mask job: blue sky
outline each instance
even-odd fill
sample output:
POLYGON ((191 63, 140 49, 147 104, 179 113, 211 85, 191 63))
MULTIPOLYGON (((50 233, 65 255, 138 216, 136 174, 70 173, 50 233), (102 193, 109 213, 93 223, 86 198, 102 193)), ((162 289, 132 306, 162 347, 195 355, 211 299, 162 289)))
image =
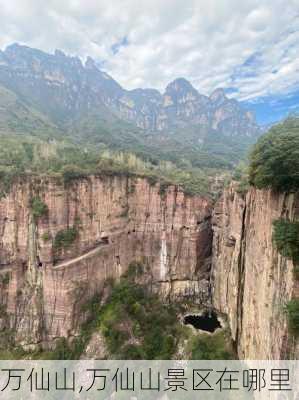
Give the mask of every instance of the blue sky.
POLYGON ((258 124, 270 124, 280 120, 291 114, 297 113, 298 115, 299 109, 299 90, 293 93, 286 96, 270 96, 263 98, 258 98, 251 101, 246 101, 242 102, 243 106, 255 112, 256 117, 258 124))
POLYGON ((297 108, 299 87, 299 0, 162 0, 87 0, 83 2, 78 0, 50 0, 46 6, 39 0, 0 0, 0 47, 3 48, 12 43, 16 42, 51 52, 58 48, 68 54, 77 55, 84 60, 88 55, 95 59, 103 69, 126 88, 151 87, 162 91, 169 82, 179 77, 185 77, 202 93, 208 95, 216 88, 221 87, 232 97, 237 99, 256 112, 259 123, 266 123, 278 120, 297 108))

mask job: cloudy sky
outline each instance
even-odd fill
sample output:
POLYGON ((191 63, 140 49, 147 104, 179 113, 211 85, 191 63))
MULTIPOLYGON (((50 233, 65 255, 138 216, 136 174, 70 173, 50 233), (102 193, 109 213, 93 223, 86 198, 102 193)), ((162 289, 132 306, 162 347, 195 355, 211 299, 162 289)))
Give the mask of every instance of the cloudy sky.
POLYGON ((45 2, 38 0, 0 0, 0 47, 16 42, 52 52, 57 48, 69 54, 77 55, 84 59, 88 54, 98 61, 100 66, 128 89, 139 87, 153 87, 162 91, 168 82, 178 77, 186 77, 202 94, 208 94, 217 87, 223 87, 231 97, 235 97, 248 105, 257 112, 258 118, 262 123, 277 119, 294 110, 299 109, 299 0, 112 0, 49 0, 45 2))

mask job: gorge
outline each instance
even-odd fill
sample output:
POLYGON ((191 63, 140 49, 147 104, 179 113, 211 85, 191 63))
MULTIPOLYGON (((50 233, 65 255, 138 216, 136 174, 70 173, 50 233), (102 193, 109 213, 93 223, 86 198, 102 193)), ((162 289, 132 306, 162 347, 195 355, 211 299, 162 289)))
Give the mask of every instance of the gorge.
POLYGON ((15 183, 8 194, 0 200, 1 319, 0 330, 14 336, 15 343, 28 349, 40 346, 47 348, 59 337, 74 338, 87 315, 80 312, 80 306, 105 286, 105 282, 110 279, 118 280, 127 270, 131 262, 140 261, 145 267, 145 280, 164 302, 186 301, 198 307, 211 307, 226 318, 238 355, 242 359, 270 359, 295 358, 298 354, 295 341, 288 328, 285 304, 298 295, 299 288, 293 274, 294 267, 291 260, 279 254, 272 240, 273 222, 283 216, 295 221, 299 212, 299 194, 279 194, 269 190, 258 190, 252 187, 244 194, 239 193, 233 184, 226 188, 218 200, 214 201, 204 196, 188 196, 176 185, 166 187, 142 177, 112 176, 104 174, 75 179, 66 184, 55 178, 28 177, 15 183))

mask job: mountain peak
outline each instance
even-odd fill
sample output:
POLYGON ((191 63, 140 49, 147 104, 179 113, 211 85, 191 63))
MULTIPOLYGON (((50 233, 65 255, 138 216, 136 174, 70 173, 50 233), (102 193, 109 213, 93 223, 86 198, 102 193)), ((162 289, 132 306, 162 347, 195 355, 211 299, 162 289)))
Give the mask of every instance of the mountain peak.
POLYGON ((4 51, 5 54, 9 55, 20 54, 29 51, 33 51, 33 49, 32 49, 27 46, 22 45, 16 42, 16 43, 11 44, 6 47, 4 51))
POLYGON ((223 88, 218 88, 214 90, 210 96, 210 100, 214 102, 217 102, 226 100, 227 98, 225 94, 225 92, 223 88))
POLYGON ((22 47, 26 47, 27 46, 23 46, 16 42, 14 43, 13 43, 7 46, 5 50, 13 50, 18 49, 22 47))
POLYGON ((58 49, 55 49, 54 55, 57 57, 63 58, 67 57, 66 56, 64 52, 58 49))
POLYGON ((168 84, 166 88, 166 92, 174 91, 178 92, 195 91, 195 89, 191 84, 189 81, 184 78, 178 78, 168 84))
POLYGON ((85 68, 91 69, 95 69, 96 67, 96 65, 94 59, 89 56, 88 56, 85 62, 85 68))

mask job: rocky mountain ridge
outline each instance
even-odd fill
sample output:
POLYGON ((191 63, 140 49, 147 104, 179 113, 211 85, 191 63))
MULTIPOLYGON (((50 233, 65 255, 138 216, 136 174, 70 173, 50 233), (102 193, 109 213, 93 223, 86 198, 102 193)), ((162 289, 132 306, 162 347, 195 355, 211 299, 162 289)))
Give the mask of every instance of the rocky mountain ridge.
POLYGON ((116 117, 130 122, 143 130, 154 132, 167 132, 184 127, 200 127, 230 137, 256 137, 261 132, 252 113, 243 109, 236 100, 228 99, 222 89, 217 89, 208 97, 201 94, 184 78, 176 79, 167 86, 163 94, 153 89, 144 89, 126 90, 107 74, 99 69, 95 62, 89 57, 83 65, 79 58, 66 56, 63 52, 56 50, 54 54, 47 54, 42 51, 15 44, 0 52, 0 82, 3 86, 16 93, 23 99, 50 117, 55 123, 64 124, 77 119, 89 112, 94 111, 106 118, 116 117))

